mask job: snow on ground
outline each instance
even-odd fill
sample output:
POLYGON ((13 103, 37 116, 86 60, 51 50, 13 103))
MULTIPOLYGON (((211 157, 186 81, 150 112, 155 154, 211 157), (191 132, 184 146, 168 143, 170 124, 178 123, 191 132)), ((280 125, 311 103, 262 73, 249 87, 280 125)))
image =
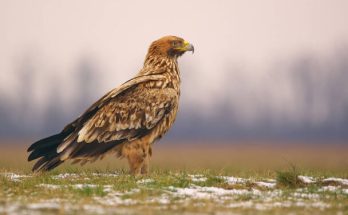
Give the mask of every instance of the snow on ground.
POLYGON ((102 177, 117 177, 120 175, 117 173, 94 173, 91 175, 95 176, 102 177))
POLYGON ((331 177, 329 178, 327 178, 321 181, 326 182, 333 182, 343 185, 348 185, 348 179, 337 178, 331 177))
POLYGON ((298 179, 304 183, 306 184, 315 183, 316 182, 314 178, 313 177, 305 176, 300 175, 299 177, 298 175, 298 179))
MULTIPOLYGON (((84 174, 67 173, 63 173, 55 176, 52 176, 52 178, 57 180, 60 179, 80 179, 84 174)), ((99 177, 117 177, 120 175, 116 173, 92 173, 92 176, 99 177)), ((87 177, 82 178, 85 180, 89 180, 89 178, 87 177)))
POLYGON ((110 206, 117 206, 121 205, 126 206, 138 204, 139 202, 130 198, 124 198, 125 196, 129 196, 136 193, 138 193, 141 191, 138 189, 132 189, 132 190, 125 192, 121 192, 115 191, 109 192, 106 196, 102 197, 94 197, 95 200, 99 203, 103 205, 110 206))
MULTIPOLYGON (((229 176, 216 176, 223 179, 227 184, 232 185, 238 184, 242 185, 248 183, 257 185, 254 187, 248 187, 236 189, 208 186, 198 186, 209 179, 203 175, 188 175, 190 182, 189 186, 185 187, 177 187, 171 186, 160 188, 155 188, 147 187, 147 184, 156 183, 155 179, 145 178, 137 180, 140 189, 133 189, 126 191, 117 191, 113 185, 100 185, 88 183, 72 183, 77 179, 81 179, 86 175, 70 174, 66 173, 57 175, 51 177, 55 180, 66 179, 71 179, 72 184, 54 184, 54 180, 51 185, 43 183, 36 186, 49 189, 81 189, 90 188, 92 189, 101 187, 105 193, 105 196, 94 196, 92 204, 86 204, 79 208, 75 205, 62 199, 49 199, 44 201, 34 202, 25 205, 19 202, 14 202, 10 204, 0 205, 0 214, 14 214, 20 210, 34 211, 47 210, 75 210, 79 211, 82 210, 99 214, 107 213, 110 208, 122 206, 122 207, 155 204, 164 207, 169 207, 182 204, 191 204, 204 206, 207 202, 212 203, 217 207, 226 208, 254 209, 261 210, 267 210, 275 208, 282 208, 293 207, 325 209, 331 207, 331 204, 321 201, 326 198, 325 192, 333 192, 339 195, 348 194, 348 179, 336 178, 331 177, 321 180, 307 176, 299 176, 299 179, 306 184, 315 183, 319 185, 323 182, 333 183, 333 185, 326 185, 321 187, 315 192, 311 191, 305 187, 297 189, 292 192, 284 192, 276 186, 276 181, 273 179, 267 179, 258 181, 254 180, 229 176), (143 198, 134 198, 134 195, 138 195, 145 191, 143 189, 153 190, 160 192, 156 195, 146 196, 143 198), (267 188, 266 190, 260 188, 267 188)), ((0 173, 10 180, 20 183, 23 178, 30 177, 32 175, 21 175, 13 173, 0 173)), ((109 177, 118 177, 118 174, 109 174, 97 173, 92 176, 109 177)))
POLYGON ((298 198, 305 199, 319 199, 320 197, 320 195, 316 193, 304 193, 296 192, 291 195, 296 199, 300 199, 298 198))
POLYGON ((87 184, 80 184, 64 185, 46 184, 40 184, 36 186, 49 189, 63 189, 68 188, 79 189, 92 188, 103 187, 103 191, 106 192, 111 192, 113 186, 111 185, 105 185, 87 184))
POLYGON ((143 179, 138 181, 137 180, 137 184, 147 184, 152 183, 155 181, 152 179, 143 179))
POLYGON ((194 175, 190 174, 188 176, 190 177, 191 181, 196 182, 203 182, 207 181, 207 177, 206 177, 203 175, 200 174, 196 175, 198 174, 194 175))
POLYGON ((74 187, 73 188, 78 189, 91 188, 95 188, 99 186, 95 184, 75 184, 70 186, 74 187))
POLYGON ((20 182, 23 178, 32 177, 29 175, 22 175, 14 173, 8 172, 4 173, 0 173, 0 175, 2 175, 7 178, 11 180, 11 181, 20 182))
MULTIPOLYGON (((12 181, 19 182, 24 178, 32 177, 32 175, 26 175, 13 173, 9 172, 4 172, 6 173, 0 173, 0 177, 1 175, 11 180, 12 181)), ((81 176, 83 176, 83 174, 67 173, 62 173, 54 176, 52 176, 52 179, 58 180, 63 179, 81 179, 81 176)), ((94 173, 91 175, 101 177, 117 177, 120 175, 116 173, 94 173)), ((85 180, 89 180, 89 178, 87 177, 82 178, 85 180)))
POLYGON ((227 206, 230 208, 239 208, 250 209, 265 210, 269 210, 275 208, 284 208, 295 207, 314 208, 323 209, 331 207, 330 206, 330 205, 324 202, 316 202, 310 203, 302 201, 294 202, 290 201, 278 202, 273 202, 259 203, 250 201, 246 201, 244 202, 237 202, 231 203, 227 206))
POLYGON ((242 178, 241 178, 230 176, 221 176, 220 178, 224 179, 227 183, 232 185, 235 184, 242 184, 250 180, 242 178))
POLYGON ((328 192, 339 193, 348 194, 348 189, 342 189, 342 187, 340 186, 334 186, 328 185, 330 186, 324 186, 322 187, 317 191, 322 192, 328 192))
POLYGON ((270 182, 259 181, 255 182, 255 184, 261 187, 271 188, 275 188, 276 187, 276 183, 274 182, 270 182))
MULTIPOLYGON (((60 201, 59 202, 55 202, 49 199, 47 200, 35 203, 31 203, 26 205, 20 204, 22 203, 17 202, 3 206, 0 205, 0 214, 4 214, 15 215, 21 214, 25 215, 30 214, 44 215, 49 214, 94 214, 112 214, 115 210, 115 208, 108 208, 101 205, 94 204, 90 204, 78 205, 60 201)), ((117 212, 120 212, 120 214, 131 214, 131 210, 127 209, 123 209, 117 208, 117 212)))
POLYGON ((60 189, 64 187, 62 185, 48 184, 40 184, 36 186, 38 187, 50 189, 60 189))
POLYGON ((216 199, 222 197, 238 195, 243 195, 247 194, 256 195, 260 195, 261 192, 259 190, 253 189, 251 191, 244 189, 229 189, 229 190, 221 188, 215 187, 209 187, 193 186, 186 188, 178 188, 170 186, 168 189, 172 192, 173 196, 178 197, 185 198, 189 197, 193 199, 216 199))
POLYGON ((71 173, 61 173, 63 174, 59 174, 55 176, 52 176, 52 178, 57 180, 60 179, 66 179, 70 178, 69 179, 81 177, 77 174, 71 173))
POLYGON ((41 202, 39 203, 32 203, 27 205, 27 208, 30 209, 34 210, 43 209, 59 209, 61 207, 59 203, 51 202, 41 202))

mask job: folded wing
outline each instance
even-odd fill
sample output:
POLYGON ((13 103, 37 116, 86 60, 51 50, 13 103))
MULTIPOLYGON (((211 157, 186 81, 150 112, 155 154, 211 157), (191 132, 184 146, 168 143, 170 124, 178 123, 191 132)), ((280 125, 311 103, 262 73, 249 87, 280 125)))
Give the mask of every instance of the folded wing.
POLYGON ((49 170, 51 165, 70 159, 85 160, 94 160, 101 156, 111 149, 120 144, 143 136, 147 134, 170 112, 173 107, 176 92, 170 88, 163 89, 157 88, 150 88, 148 83, 152 82, 161 81, 164 77, 161 75, 150 75, 137 77, 129 81, 117 88, 111 91, 90 107, 86 112, 73 122, 66 126, 61 133, 65 134, 64 139, 61 140, 49 157, 41 150, 45 143, 44 139, 33 144, 28 150, 32 152, 28 159, 31 160, 41 157, 34 167, 34 170, 49 170), (35 149, 41 149, 40 153, 35 149))

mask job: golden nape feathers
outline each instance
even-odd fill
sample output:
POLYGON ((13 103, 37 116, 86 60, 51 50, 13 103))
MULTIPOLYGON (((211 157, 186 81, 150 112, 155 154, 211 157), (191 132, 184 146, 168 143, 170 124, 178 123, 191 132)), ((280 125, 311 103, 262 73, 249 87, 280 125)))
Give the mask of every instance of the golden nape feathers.
POLYGON ((153 42, 150 46, 143 67, 136 76, 108 93, 91 106, 79 117, 67 126, 59 133, 33 143, 28 149, 29 154, 28 161, 38 159, 33 167, 33 171, 49 171, 67 160, 71 160, 75 163, 82 163, 91 162, 103 157, 107 152, 114 152, 117 156, 128 158, 131 174, 147 174, 149 167, 149 161, 152 150, 152 144, 166 133, 174 122, 177 112, 180 93, 180 76, 177 59, 187 51, 194 51, 193 46, 181 38, 173 36, 167 36, 153 42))

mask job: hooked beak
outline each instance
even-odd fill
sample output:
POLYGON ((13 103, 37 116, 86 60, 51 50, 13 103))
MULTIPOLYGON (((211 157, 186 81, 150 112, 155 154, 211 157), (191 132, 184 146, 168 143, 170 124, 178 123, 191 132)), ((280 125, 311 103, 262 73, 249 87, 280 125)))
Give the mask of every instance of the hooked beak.
POLYGON ((181 52, 192 51, 190 52, 194 53, 194 46, 188 42, 186 41, 185 40, 182 46, 175 49, 176 50, 181 52))
POLYGON ((185 51, 191 51, 193 55, 194 51, 194 46, 188 42, 186 41, 184 41, 184 47, 183 47, 185 51))

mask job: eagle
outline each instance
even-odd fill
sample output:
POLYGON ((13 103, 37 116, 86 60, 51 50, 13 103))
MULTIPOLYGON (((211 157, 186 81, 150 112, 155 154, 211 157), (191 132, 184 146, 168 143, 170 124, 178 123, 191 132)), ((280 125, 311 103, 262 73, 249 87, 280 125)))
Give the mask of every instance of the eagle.
POLYGON ((113 153, 120 158, 128 158, 130 173, 136 175, 149 173, 149 161, 152 154, 152 144, 166 133, 174 123, 178 109, 180 93, 180 73, 178 65, 178 58, 188 51, 194 52, 194 46, 180 37, 174 36, 165 36, 151 43, 142 68, 136 76, 107 93, 87 109, 82 115, 64 127, 60 133, 41 139, 31 145, 27 150, 29 152, 28 161, 37 160, 32 169, 35 172, 42 172, 51 170, 68 160, 82 165, 88 162, 92 162, 103 158, 106 154, 113 153))

